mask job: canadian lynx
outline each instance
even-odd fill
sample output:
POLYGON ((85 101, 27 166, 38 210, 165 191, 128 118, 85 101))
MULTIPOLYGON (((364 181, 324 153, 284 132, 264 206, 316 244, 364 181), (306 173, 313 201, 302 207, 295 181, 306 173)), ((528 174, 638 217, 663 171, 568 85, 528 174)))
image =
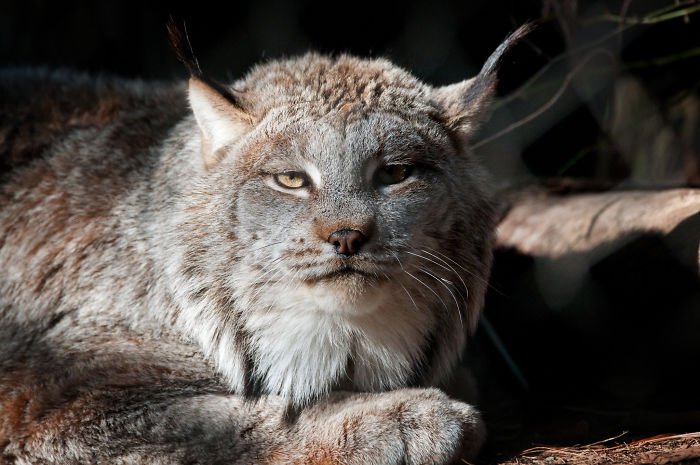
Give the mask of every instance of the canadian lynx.
POLYGON ((0 460, 7 464, 222 464, 277 463, 408 464, 445 463, 474 455, 484 440, 483 426, 476 409, 437 390, 455 367, 478 318, 489 273, 495 214, 487 182, 467 147, 494 94, 496 67, 507 48, 525 32, 522 28, 504 41, 475 78, 444 87, 431 87, 386 60, 312 54, 264 63, 230 86, 216 84, 195 71, 188 83, 146 83, 44 70, 7 70, 0 74, 0 460))

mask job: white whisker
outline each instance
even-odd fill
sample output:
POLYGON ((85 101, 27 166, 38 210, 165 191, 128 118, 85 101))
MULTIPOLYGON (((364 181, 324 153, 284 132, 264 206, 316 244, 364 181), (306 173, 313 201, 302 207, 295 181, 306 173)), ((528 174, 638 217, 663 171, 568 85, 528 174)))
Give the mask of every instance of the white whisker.
MULTIPOLYGON (((285 295, 290 290, 290 286, 296 282, 296 279, 301 272, 301 269, 294 272, 294 276, 290 279, 284 284, 283 288, 278 291, 277 296, 270 304, 267 308, 266 313, 269 313, 278 303, 280 298, 285 295)), ((281 277, 279 281, 286 279, 293 271, 290 269, 281 277)))
POLYGON ((258 276, 254 280, 254 284, 259 286, 253 295, 249 299, 251 303, 254 303, 257 297, 270 283, 274 279, 275 279, 281 270, 279 263, 282 261, 283 257, 279 257, 266 265, 258 276), (273 271, 275 272, 263 283, 261 282, 262 278, 263 278, 273 271))
POLYGON ((490 286, 487 280, 476 274, 463 266, 454 260, 435 249, 426 246, 426 247, 442 257, 446 260, 452 263, 468 274, 477 279, 483 283, 490 286))
POLYGON ((447 262, 443 259, 435 255, 424 249, 421 249, 421 251, 428 254, 444 263, 459 279, 465 291, 466 295, 465 297, 462 293, 456 287, 454 288, 458 291, 465 302, 465 306, 467 306, 468 299, 469 295, 469 291, 468 287, 463 279, 459 273, 447 262))
POLYGON ((445 279, 437 276, 425 268, 419 266, 419 271, 420 271, 435 279, 437 281, 449 292, 453 299, 457 307, 457 311, 462 328, 464 328, 462 316, 462 311, 457 299, 454 294, 450 288, 446 283, 446 282, 454 286, 452 282, 445 279))
POLYGON ((406 253, 428 261, 446 270, 455 272, 454 271, 454 269, 450 267, 448 269, 448 267, 433 260, 429 258, 424 256, 407 250, 406 253))
POLYGON ((420 311, 415 301, 408 290, 406 288, 403 284, 399 282, 399 284, 405 292, 411 301, 413 305, 417 312, 421 312, 420 311))
POLYGON ((449 313, 449 310, 446 304, 440 295, 436 292, 429 286, 421 280, 406 270, 397 255, 393 251, 391 252, 396 259, 404 273, 405 273, 412 278, 418 282, 427 289, 438 298, 447 312, 449 313))
POLYGON ((279 241, 275 242, 268 244, 252 249, 247 252, 251 253, 262 249, 269 247, 283 243, 285 241, 279 241))
POLYGON ((257 276, 253 279, 253 283, 257 283, 272 270, 276 268, 276 264, 285 258, 281 256, 272 260, 262 267, 259 272, 257 276))

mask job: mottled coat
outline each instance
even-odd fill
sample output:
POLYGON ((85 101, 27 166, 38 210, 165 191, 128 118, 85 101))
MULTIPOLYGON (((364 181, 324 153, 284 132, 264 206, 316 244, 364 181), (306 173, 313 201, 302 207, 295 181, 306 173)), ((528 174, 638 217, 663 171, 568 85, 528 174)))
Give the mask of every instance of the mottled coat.
POLYGON ((230 86, 216 85, 196 74, 187 85, 85 77, 68 72, 11 70, 0 73, 0 463, 13 464, 61 463, 243 464, 252 463, 445 463, 476 451, 484 438, 476 409, 434 389, 449 378, 476 323, 489 274, 494 211, 487 184, 467 145, 493 93, 495 65, 517 34, 501 46, 475 79, 435 89, 385 60, 311 55, 263 64, 230 86))

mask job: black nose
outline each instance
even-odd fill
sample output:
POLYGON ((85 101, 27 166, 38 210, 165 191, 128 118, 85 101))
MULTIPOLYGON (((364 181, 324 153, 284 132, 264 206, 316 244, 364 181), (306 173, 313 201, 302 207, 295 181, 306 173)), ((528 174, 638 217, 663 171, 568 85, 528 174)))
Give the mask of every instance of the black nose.
POLYGON ((337 254, 348 256, 356 254, 367 239, 363 233, 357 230, 351 229, 343 229, 333 232, 328 238, 328 242, 335 246, 337 254))

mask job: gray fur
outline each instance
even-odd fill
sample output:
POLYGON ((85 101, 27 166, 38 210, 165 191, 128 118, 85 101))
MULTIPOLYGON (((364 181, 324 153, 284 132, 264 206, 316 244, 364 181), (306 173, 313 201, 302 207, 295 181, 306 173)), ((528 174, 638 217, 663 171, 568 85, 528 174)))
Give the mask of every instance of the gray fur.
POLYGON ((494 213, 485 179, 464 143, 475 126, 449 122, 481 119, 494 86, 488 85, 464 114, 459 85, 449 91, 428 86, 387 61, 313 55, 262 64, 223 93, 195 77, 189 85, 96 79, 64 72, 6 70, 0 77, 0 244, 0 445, 2 463, 242 464, 253 463, 444 463, 476 452, 484 437, 477 410, 434 389, 450 377, 478 317, 489 273, 494 213), (338 257, 326 238, 342 227, 360 229, 370 237, 358 255, 338 257), (418 164, 414 174, 402 183, 382 187, 373 182, 375 170, 385 162, 418 164), (315 183, 303 192, 286 192, 271 184, 271 175, 290 170, 311 171, 315 183), (339 276, 327 274, 348 265, 363 272, 339 276))

